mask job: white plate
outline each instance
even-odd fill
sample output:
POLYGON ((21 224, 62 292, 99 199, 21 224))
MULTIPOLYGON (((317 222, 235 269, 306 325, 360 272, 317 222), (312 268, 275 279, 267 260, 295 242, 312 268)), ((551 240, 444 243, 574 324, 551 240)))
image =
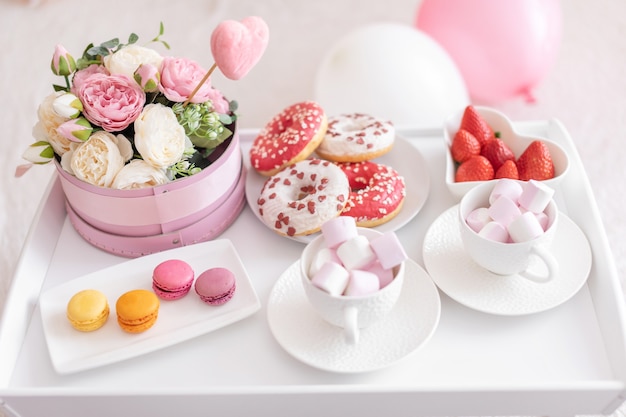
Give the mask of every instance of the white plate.
POLYGON ((225 238, 140 257, 78 278, 48 290, 39 299, 44 332, 53 366, 58 373, 67 374, 116 362, 167 347, 212 331, 240 320, 258 311, 261 305, 247 273, 231 242, 225 238), (141 334, 128 334, 117 325, 115 306, 117 298, 125 292, 134 289, 151 289, 153 268, 166 259, 180 259, 189 263, 197 276, 207 269, 219 266, 229 268, 236 275, 236 290, 232 300, 221 306, 210 306, 202 302, 193 289, 182 299, 170 301, 161 300, 158 318, 153 327, 141 334), (76 292, 90 288, 99 290, 107 296, 111 311, 107 323, 97 331, 82 333, 72 328, 66 317, 67 302, 76 292))
MULTIPOLYGON (((417 148, 411 145, 409 141, 404 138, 397 136, 392 151, 372 161, 392 167, 404 177, 407 192, 404 204, 398 215, 389 221, 374 228, 382 232, 398 230, 410 221, 421 210, 427 199, 430 187, 430 176, 425 160, 417 148)), ((254 169, 250 168, 249 155, 249 147, 245 149, 244 158, 249 169, 246 179, 246 198, 251 209, 259 221, 263 222, 257 210, 257 201, 267 177, 258 174, 254 169)), ((288 237, 292 239, 304 243, 308 243, 316 237, 318 233, 312 235, 288 237)))
POLYGON ((401 295, 395 307, 386 318, 366 328, 361 329, 359 345, 348 345, 345 341, 342 328, 329 324, 317 315, 306 299, 299 275, 299 260, 291 265, 281 276, 274 285, 268 301, 268 320, 271 331, 278 342, 289 354, 306 364, 319 369, 340 373, 356 373, 372 371, 384 368, 396 363, 421 347, 431 338, 439 322, 441 306, 438 290, 429 276, 415 261, 407 260, 405 281, 401 295))
MULTIPOLYGON (((573 297, 586 282, 591 268, 592 256, 589 243, 585 235, 571 219, 561 212, 555 237, 550 249, 559 263, 559 272, 557 277, 546 283, 535 283, 518 275, 502 276, 490 272, 477 265, 463 249, 458 222, 458 204, 442 213, 432 224, 426 234, 423 245, 423 257, 426 268, 437 286, 454 300, 470 308, 487 313, 498 315, 522 315, 540 312, 556 307, 573 297)), ((531 258, 530 269, 538 273, 546 270, 539 260, 531 258)))

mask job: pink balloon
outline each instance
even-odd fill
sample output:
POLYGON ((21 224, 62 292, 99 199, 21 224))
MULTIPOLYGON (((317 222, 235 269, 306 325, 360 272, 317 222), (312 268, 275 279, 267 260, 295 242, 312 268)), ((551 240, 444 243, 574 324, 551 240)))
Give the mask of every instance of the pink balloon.
POLYGON ((545 76, 555 62, 560 44, 562 29, 561 10, 559 0, 475 0, 469 1, 447 0, 423 0, 417 12, 416 26, 437 41, 452 57, 464 79, 470 95, 475 101, 496 102, 520 96, 534 102, 532 90, 545 76))

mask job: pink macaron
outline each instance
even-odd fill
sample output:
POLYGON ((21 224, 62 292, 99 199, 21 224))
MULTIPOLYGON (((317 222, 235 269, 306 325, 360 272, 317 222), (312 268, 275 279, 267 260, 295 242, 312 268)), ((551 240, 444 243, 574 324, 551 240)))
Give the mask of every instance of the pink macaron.
POLYGON ((184 297, 190 290, 194 280, 194 272, 192 268, 187 262, 176 259, 171 259, 162 262, 154 268, 152 278, 153 282, 152 286, 153 290, 158 297, 164 300, 175 300, 184 297))
POLYGON ((198 276, 195 283, 195 291, 200 296, 201 300, 210 305, 217 306, 224 304, 232 298, 235 292, 236 286, 236 280, 234 274, 228 268, 216 267, 207 270, 198 276))

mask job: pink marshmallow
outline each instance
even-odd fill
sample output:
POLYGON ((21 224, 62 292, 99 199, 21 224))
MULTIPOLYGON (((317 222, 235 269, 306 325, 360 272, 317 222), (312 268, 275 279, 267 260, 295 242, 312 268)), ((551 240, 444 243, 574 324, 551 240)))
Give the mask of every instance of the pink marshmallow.
POLYGON ((511 179, 502 179, 497 182, 492 191, 489 197, 489 203, 492 204, 498 197, 503 196, 507 197, 513 201, 517 201, 522 193, 523 189, 521 183, 511 179))
POLYGON ((466 219, 467 223, 471 229, 478 233, 484 226, 492 220, 491 215, 490 217, 488 208, 484 207, 480 207, 470 212, 466 219))
POLYGON ((362 235, 358 235, 350 239, 340 245, 337 249, 337 255, 346 269, 351 270, 364 268, 376 260, 376 256, 371 247, 368 238, 362 235))
POLYGON ((377 292, 380 288, 379 278, 374 273, 362 270, 352 270, 349 275, 350 275, 349 281, 344 293, 345 296, 359 296, 368 295, 377 292))
POLYGON ((312 284, 324 291, 334 296, 338 296, 342 295, 346 288, 351 274, 342 266, 334 262, 326 262, 319 270, 316 274, 311 277, 312 284))
POLYGON ((536 180, 529 180, 519 198, 519 205, 527 210, 537 213, 543 212, 552 198, 555 192, 552 188, 536 180))
POLYGON ((513 220, 521 215, 521 212, 516 202, 505 196, 501 196, 492 203, 488 209, 489 214, 493 220, 501 224, 506 227, 513 220))
POLYGON ((324 247, 315 253, 311 262, 309 269, 309 276, 315 275, 319 270, 326 262, 331 261, 341 265, 341 262, 337 255, 335 250, 324 247))
POLYGON ((321 229, 321 233, 323 234, 325 243, 328 248, 336 248, 342 243, 357 236, 358 234, 355 217, 350 216, 338 216, 322 224, 321 229))
POLYGON ((509 234, 506 228, 501 224, 497 222, 493 221, 484 226, 478 234, 484 238, 492 240, 503 243, 507 243, 509 239, 509 234))
POLYGON ((382 235, 374 238, 370 242, 370 246, 383 268, 390 269, 400 264, 408 258, 408 257, 402 245, 397 236, 394 232, 387 232, 382 235))
POLYGON ((548 227, 549 223, 549 219, 548 215, 544 212, 539 212, 541 213, 534 213, 539 223, 544 231, 546 231, 548 227))
POLYGON ((531 240, 543 234, 544 231, 534 213, 528 211, 509 224, 508 231, 513 242, 523 242, 531 240))
POLYGON ((376 261, 369 266, 363 270, 376 274, 379 280, 380 286, 381 289, 387 286, 394 279, 393 270, 391 269, 387 269, 383 268, 380 262, 376 261))

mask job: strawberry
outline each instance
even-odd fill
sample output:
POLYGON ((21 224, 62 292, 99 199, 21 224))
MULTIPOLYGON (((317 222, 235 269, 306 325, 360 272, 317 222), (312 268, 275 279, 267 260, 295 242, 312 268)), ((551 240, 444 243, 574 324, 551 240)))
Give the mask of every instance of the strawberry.
POLYGON ((453 159, 457 162, 461 163, 470 158, 471 156, 480 154, 481 146, 477 139, 465 129, 459 129, 454 137, 450 148, 453 159))
POLYGON ((494 179, 494 169, 488 159, 481 155, 476 155, 471 157, 460 165, 457 170, 455 177, 455 182, 476 181, 481 181, 494 179))
POLYGON ((519 179, 519 175, 518 170, 516 164, 514 160, 506 160, 497 170, 495 174, 496 179, 504 178, 515 179, 515 180, 519 179))
POLYGON ((495 137, 493 130, 489 125, 472 105, 468 105, 465 109, 461 122, 460 128, 468 131, 473 134, 483 147, 487 142, 489 140, 495 137))
POLYGON ((552 159, 548 148, 546 144, 539 140, 535 140, 527 147, 517 161, 517 166, 519 174, 519 179, 526 181, 531 179, 538 180, 544 180, 553 178, 555 174, 555 171, 552 159))
POLYGON ((480 153, 488 159, 492 164, 495 171, 497 171, 504 162, 508 160, 515 160, 515 156, 511 149, 501 139, 497 138, 493 138, 488 141, 482 148, 480 153))

